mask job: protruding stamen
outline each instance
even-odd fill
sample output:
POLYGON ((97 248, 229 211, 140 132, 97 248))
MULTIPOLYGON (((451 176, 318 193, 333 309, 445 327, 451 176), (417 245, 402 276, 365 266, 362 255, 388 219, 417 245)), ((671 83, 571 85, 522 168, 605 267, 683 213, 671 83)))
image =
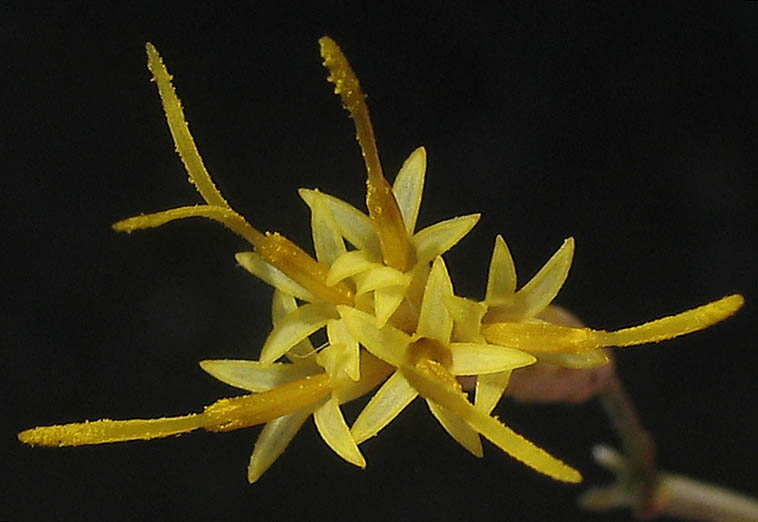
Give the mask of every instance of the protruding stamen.
POLYGON ((383 174, 367 105, 358 81, 346 58, 336 43, 328 37, 324 37, 319 40, 322 58, 330 73, 328 80, 335 85, 335 93, 339 94, 355 125, 359 143, 367 170, 367 194, 366 198, 369 214, 377 228, 385 264, 404 272, 409 267, 411 254, 409 240, 398 204, 390 186, 383 174))
POLYGON ((18 439, 25 444, 54 447, 77 446, 129 441, 136 440, 148 440, 186 433, 205 426, 209 421, 201 414, 191 414, 185 416, 151 419, 115 420, 106 419, 61 425, 36 427, 18 433, 18 439))
POLYGON ((187 124, 180 101, 171 82, 171 76, 167 70, 158 52, 151 43, 147 43, 148 66, 157 85, 168 124, 178 153, 189 175, 190 180, 208 204, 225 207, 230 207, 214 184, 203 162, 187 124))
POLYGON ((483 325, 482 332, 485 338, 490 342, 534 353, 581 353, 609 346, 629 346, 657 342, 669 339, 704 329, 727 318, 736 312, 744 304, 744 298, 740 295, 731 295, 705 305, 677 314, 632 327, 610 332, 585 328, 576 328, 544 323, 529 323, 503 322, 483 325))
POLYGON ((262 393, 222 399, 206 407, 203 413, 174 417, 151 419, 114 420, 106 419, 71 424, 37 427, 18 433, 19 440, 25 444, 57 447, 89 445, 137 440, 148 440, 182 434, 201 428, 211 431, 228 431, 260 424, 298 410, 321 399, 331 392, 330 381, 325 373, 301 379, 262 393))
POLYGON ((230 208, 206 205, 180 207, 151 214, 144 214, 122 220, 112 225, 113 230, 131 233, 135 230, 158 227, 172 221, 193 217, 204 217, 220 223, 247 240, 256 247, 262 244, 266 239, 265 235, 253 227, 239 214, 230 208))
POLYGON ((620 346, 628 346, 661 341, 705 329, 731 316, 743 306, 745 298, 741 295, 735 294, 684 312, 645 323, 641 325, 615 331, 608 334, 613 345, 620 346))

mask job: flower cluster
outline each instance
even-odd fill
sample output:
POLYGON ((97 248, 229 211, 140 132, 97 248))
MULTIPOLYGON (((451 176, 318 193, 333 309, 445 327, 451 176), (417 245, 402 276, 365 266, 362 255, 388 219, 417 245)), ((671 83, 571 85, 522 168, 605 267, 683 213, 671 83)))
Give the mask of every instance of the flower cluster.
POLYGON ((680 314, 613 332, 557 324, 558 311, 551 304, 567 277, 574 251, 574 240, 569 237, 530 282, 518 288, 513 260, 502 236, 496 238, 483 302, 457 296, 442 256, 476 225, 479 214, 452 218, 416 231, 425 178, 426 152, 422 147, 411 153, 390 186, 383 173, 364 96, 354 73, 336 43, 325 36, 319 42, 329 77, 354 122, 367 171, 366 214, 339 199, 315 190, 300 189, 300 195, 310 209, 315 258, 279 233, 261 233, 230 207, 211 179, 195 145, 168 72, 154 46, 147 44, 148 66, 156 82, 172 137, 190 178, 206 203, 128 218, 113 225, 116 230, 129 232, 189 217, 205 217, 219 222, 249 241, 254 250, 236 254, 237 263, 275 288, 272 305, 273 326, 257 360, 207 360, 200 363, 204 370, 223 382, 251 393, 209 404, 201 413, 160 419, 108 420, 33 428, 20 433, 19 440, 32 445, 67 446, 164 437, 200 428, 221 432, 264 423, 248 467, 248 481, 255 482, 283 451, 310 415, 325 443, 350 464, 366 467, 359 445, 386 426, 419 395, 446 431, 475 456, 483 456, 481 436, 523 463, 555 479, 570 482, 582 480, 580 473, 520 436, 491 414, 508 385, 511 373, 539 361, 570 368, 593 368, 608 363, 604 348, 655 342, 705 328, 733 314, 743 303, 742 297, 736 294, 680 314), (350 427, 341 413, 341 404, 372 393, 376 390, 350 427), (326 344, 314 347, 310 336, 325 330, 326 344), (460 383, 475 382, 472 402, 460 383))

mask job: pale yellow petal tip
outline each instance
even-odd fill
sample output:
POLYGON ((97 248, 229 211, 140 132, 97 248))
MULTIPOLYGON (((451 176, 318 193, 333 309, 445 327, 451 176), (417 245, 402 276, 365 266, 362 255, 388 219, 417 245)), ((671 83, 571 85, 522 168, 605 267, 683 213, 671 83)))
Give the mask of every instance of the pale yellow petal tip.
POLYGON ((217 360, 203 360, 198 362, 198 364, 202 370, 212 376, 214 375, 214 371, 219 361, 217 360))
POLYGON ((247 479, 249 484, 253 484, 259 480, 265 470, 262 470, 254 469, 251 465, 248 469, 247 479))

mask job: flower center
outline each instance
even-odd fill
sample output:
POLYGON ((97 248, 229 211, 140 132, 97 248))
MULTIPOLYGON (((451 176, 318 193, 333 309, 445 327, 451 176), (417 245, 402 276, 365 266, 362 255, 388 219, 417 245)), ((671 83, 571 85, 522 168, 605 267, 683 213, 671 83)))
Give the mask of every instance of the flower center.
POLYGON ((408 346, 408 355, 409 363, 415 366, 420 362, 424 360, 433 361, 448 369, 452 363, 452 355, 448 347, 436 340, 431 338, 423 337, 408 346))

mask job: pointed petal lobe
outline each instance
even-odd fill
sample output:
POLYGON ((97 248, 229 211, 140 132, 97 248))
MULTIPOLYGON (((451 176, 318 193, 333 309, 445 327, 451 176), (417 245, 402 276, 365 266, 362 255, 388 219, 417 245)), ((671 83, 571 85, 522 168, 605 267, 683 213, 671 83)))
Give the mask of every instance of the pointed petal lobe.
POLYGON ((534 316, 551 303, 558 293, 566 280, 573 259, 574 249, 574 238, 568 238, 537 274, 516 294, 520 305, 522 317, 526 318, 534 316))
POLYGON ((490 264, 486 292, 485 303, 490 306, 501 304, 512 299, 516 289, 517 281, 515 266, 510 252, 502 236, 497 235, 490 264))
POLYGON ((479 458, 483 457, 483 451, 479 434, 474 430, 459 417, 450 412, 445 408, 430 400, 427 400, 428 407, 433 415, 440 423, 448 434, 466 449, 474 455, 479 458))
POLYGON ((340 320, 332 320, 327 323, 327 337, 331 345, 340 344, 344 346, 341 361, 343 371, 354 381, 360 380, 360 372, 359 344, 352 336, 349 332, 345 324, 340 320))
POLYGON ((259 361, 241 360, 205 360, 200 362, 201 368, 216 379, 235 387, 257 393, 262 392, 305 377, 308 373, 304 368, 291 364, 276 363, 271 365, 262 365, 259 361))
POLYGON ((354 439, 358 444, 375 435, 395 418, 418 394, 401 373, 395 372, 380 388, 361 412, 352 427, 351 432, 354 439))
POLYGON ((269 335, 261 351, 260 361, 264 364, 271 364, 286 353, 295 345, 326 325, 329 320, 336 317, 333 306, 324 304, 306 304, 279 321, 269 335))
POLYGON ((248 483, 255 483, 282 453, 313 410, 313 408, 309 407, 275 419, 265 425, 258 438, 248 466, 248 483))
POLYGON ((480 214, 472 214, 443 221, 427 227, 420 231, 412 237, 411 241, 416 251, 417 263, 427 263, 451 248, 461 240, 476 224, 480 218, 480 214))
POLYGON ((395 180, 392 189, 396 199, 402 215, 406 231, 410 237, 414 232, 423 193, 424 182, 426 169, 426 152, 424 147, 419 147, 406 159, 395 180))
POLYGON ((381 288, 396 286, 406 287, 410 284, 411 276, 390 267, 381 265, 367 271, 357 274, 353 277, 356 283, 356 295, 360 295, 381 288))
POLYGON ((378 327, 375 317, 358 310, 345 306, 339 306, 338 311, 351 335, 370 352, 375 356, 394 366, 398 366, 404 362, 406 357, 406 348, 411 342, 411 336, 389 325, 378 327))
MULTIPOLYGON (((286 354, 294 364, 316 370, 317 366, 315 360, 315 349, 307 337, 293 346, 286 354)), ((282 319, 294 311, 298 308, 297 302, 293 296, 276 289, 273 296, 271 313, 272 317, 272 322, 274 326, 282 319)))
POLYGON ((478 376, 477 381, 475 395, 475 406, 486 413, 490 414, 501 398, 508 384, 511 374, 511 369, 506 371, 482 375, 478 376))
POLYGON ((436 257, 426 284, 416 332, 416 336, 432 338, 444 344, 449 341, 453 326, 452 318, 445 304, 445 299, 453 295, 453 287, 442 257, 436 257))
POLYGON ((355 250, 346 253, 337 258, 330 267, 326 280, 326 285, 333 285, 347 278, 374 268, 381 266, 379 259, 375 257, 366 250, 355 250))
POLYGON ((236 261, 244 268, 252 274, 277 289, 305 301, 311 302, 316 300, 315 296, 275 267, 266 262, 257 254, 253 252, 240 252, 235 255, 236 261))
POLYGON ((340 256, 346 252, 340 229, 332 213, 321 194, 317 192, 317 197, 305 199, 311 210, 311 225, 313 242, 316 253, 317 260, 327 266, 329 266, 340 256))
POLYGON ((407 286, 388 286, 390 287, 379 288, 374 291, 374 314, 379 326, 383 326, 395 312, 400 305, 405 295, 407 286))
POLYGON ((452 295, 453 296, 444 296, 444 304, 450 313, 454 323, 454 335, 455 339, 463 342, 478 342, 483 343, 484 339, 480 332, 482 319, 487 311, 487 307, 483 304, 472 300, 452 295))
POLYGON ((453 375, 475 375, 495 373, 527 366, 536 362, 536 358, 531 354, 518 350, 492 344, 470 343, 451 343, 450 348, 452 356, 452 363, 449 370, 453 375))
POLYGON ((332 397, 314 411, 314 420, 318 430, 322 438, 331 449, 346 461, 359 467, 365 468, 366 462, 353 438, 340 410, 338 402, 336 398, 332 397))
POLYGON ((324 203, 328 206, 339 226, 343 236, 353 245, 357 248, 367 250, 377 257, 381 257, 381 250, 378 238, 373 223, 369 217, 351 205, 333 196, 308 189, 300 189, 299 194, 307 203, 311 199, 320 196, 324 203))

